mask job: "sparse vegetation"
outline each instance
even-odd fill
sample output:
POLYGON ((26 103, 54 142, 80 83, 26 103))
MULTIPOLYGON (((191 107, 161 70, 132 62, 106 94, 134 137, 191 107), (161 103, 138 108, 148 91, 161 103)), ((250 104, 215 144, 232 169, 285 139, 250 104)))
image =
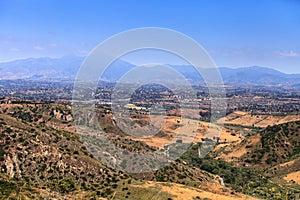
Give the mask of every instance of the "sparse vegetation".
MULTIPOLYGON (((130 175, 115 171, 105 166, 96 159, 83 144, 73 128, 72 121, 68 121, 66 116, 71 114, 64 104, 45 104, 29 105, 25 104, 13 106, 3 109, 0 115, 0 142, 0 182, 1 186, 0 193, 0 198, 13 198, 19 196, 31 198, 45 195, 48 189, 60 196, 80 194, 90 199, 98 197, 121 199, 131 199, 135 197, 145 198, 159 193, 159 199, 175 199, 178 194, 174 194, 170 191, 162 191, 162 189, 171 188, 171 183, 178 183, 176 187, 199 188, 206 184, 214 184, 220 187, 220 181, 215 177, 219 176, 223 178, 225 186, 217 192, 221 195, 228 196, 242 193, 264 199, 292 199, 297 195, 298 191, 295 181, 290 181, 287 188, 286 182, 277 182, 278 177, 294 171, 284 171, 277 165, 299 157, 299 122, 292 122, 274 126, 270 126, 263 129, 236 125, 227 125, 228 130, 235 130, 227 135, 237 137, 240 129, 251 129, 251 134, 261 134, 260 143, 246 143, 249 136, 245 135, 243 139, 239 140, 245 147, 249 153, 231 163, 221 159, 217 159, 218 151, 202 159, 198 158, 198 148, 202 143, 195 144, 177 161, 152 173, 136 175, 130 175), (272 170, 268 169, 269 165, 273 166, 272 170)), ((148 152, 158 150, 142 142, 126 137, 120 132, 112 127, 111 116, 107 117, 106 110, 101 122, 108 132, 111 131, 110 140, 121 148, 125 148, 127 152, 148 152)), ((190 199, 210 199, 206 196, 202 197, 201 192, 187 189, 196 193, 190 199)), ((162 131, 157 137, 170 137, 162 131)), ((177 145, 184 144, 183 140, 178 140, 177 145)), ((291 170, 300 170, 295 165, 291 170)), ((169 147, 170 152, 177 150, 169 147)), ((229 141, 221 143, 225 146, 229 141)), ((126 166, 126 161, 120 164, 126 166)), ((177 129, 179 125, 172 128, 177 129)))
POLYGON ((202 145, 200 143, 190 148, 181 158, 193 166, 197 167, 213 174, 221 176, 224 180, 224 183, 232 188, 237 192, 239 192, 265 199, 291 199, 295 198, 297 193, 293 190, 279 186, 273 183, 265 177, 263 170, 258 168, 252 167, 242 167, 244 166, 237 167, 232 164, 234 163, 229 163, 221 159, 215 159, 210 156, 206 156, 206 157, 202 159, 197 157, 197 148, 202 145))

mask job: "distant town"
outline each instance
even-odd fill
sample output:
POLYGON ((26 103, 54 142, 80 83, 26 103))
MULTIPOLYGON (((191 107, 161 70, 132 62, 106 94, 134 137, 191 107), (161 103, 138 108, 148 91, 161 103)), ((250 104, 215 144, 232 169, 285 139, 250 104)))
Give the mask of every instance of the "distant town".
MULTIPOLYGON (((228 105, 227 114, 237 110, 250 112, 254 114, 262 114, 281 115, 298 114, 300 111, 300 92, 297 88, 289 87, 271 86, 273 87, 263 86, 239 85, 225 85, 226 97, 225 99, 228 105)), ((73 82, 69 81, 54 82, 22 80, 0 80, 0 89, 1 103, 19 103, 24 100, 27 103, 31 101, 38 102, 48 102, 55 101, 71 103, 72 99, 73 86, 73 82)), ((178 107, 179 103, 177 97, 169 89, 155 86, 137 89, 134 94, 131 95, 130 103, 134 104, 135 110, 138 106, 141 108, 149 108, 153 103, 164 104, 164 107, 170 110, 178 107)), ((199 85, 195 85, 194 88, 197 93, 197 102, 199 102, 199 107, 200 113, 204 118, 209 113, 210 103, 211 101, 207 87, 199 85)), ((97 105, 109 105, 114 84, 115 83, 111 83, 104 82, 99 85, 95 94, 95 100, 97 105)), ((190 101, 189 97, 186 97, 185 101, 190 101)))

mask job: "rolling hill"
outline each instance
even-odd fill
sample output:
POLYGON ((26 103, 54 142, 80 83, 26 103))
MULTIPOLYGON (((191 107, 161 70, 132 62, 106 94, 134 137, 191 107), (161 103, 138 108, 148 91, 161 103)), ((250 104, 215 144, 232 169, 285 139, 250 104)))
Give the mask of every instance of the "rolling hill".
MULTIPOLYGON (((215 149, 220 149, 224 153, 237 150, 231 144, 238 146, 253 140, 253 136, 260 134, 257 141, 247 148, 249 153, 241 156, 237 162, 229 162, 219 158, 217 150, 212 154, 204 158, 198 158, 198 152, 201 142, 193 145, 177 160, 173 163, 156 171, 139 174, 128 174, 110 168, 101 163, 90 154, 87 147, 82 142, 75 129, 70 105, 62 103, 48 103, 24 102, 20 104, 0 104, 0 198, 14 198, 35 199, 39 198, 74 199, 129 199, 133 198, 142 199, 156 198, 161 199, 253 199, 257 198, 264 199, 279 199, 288 198, 293 199, 299 192, 299 188, 292 176, 299 173, 299 122, 290 122, 268 127, 264 129, 249 131, 250 135, 238 140, 222 140, 215 149), (254 156, 261 156, 257 153, 264 151, 261 160, 248 160, 254 156), (229 150, 221 149, 224 144, 229 146, 229 150), (241 165, 241 163, 246 163, 252 166, 241 165), (272 161, 269 167, 268 160, 272 161)), ((106 129, 110 134, 110 139, 115 143, 131 151, 145 152, 155 150, 145 143, 123 136, 111 126, 111 120, 100 121, 100 125, 106 125, 106 129)))
MULTIPOLYGON (((208 198, 213 199, 254 199, 243 194, 234 192, 229 188, 220 184, 216 176, 203 170, 188 166, 178 161, 168 167, 146 174, 129 174, 109 168, 96 159, 81 140, 74 127, 70 105, 58 103, 48 104, 37 104, 33 102, 18 104, 0 104, 0 199, 113 199, 147 199, 151 198, 164 199, 182 199, 182 192, 190 192, 188 199, 208 198)), ((154 150, 143 143, 126 138, 122 138, 117 134, 111 132, 111 138, 119 145, 138 152, 154 150)))

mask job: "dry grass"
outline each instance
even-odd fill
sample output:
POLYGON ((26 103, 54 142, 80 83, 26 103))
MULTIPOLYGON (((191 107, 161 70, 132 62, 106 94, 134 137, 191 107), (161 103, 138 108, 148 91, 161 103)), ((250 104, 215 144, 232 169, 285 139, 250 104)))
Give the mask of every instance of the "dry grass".
POLYGON ((259 142, 261 137, 258 135, 254 135, 249 138, 248 141, 250 141, 250 143, 243 143, 242 145, 241 141, 235 142, 231 144, 226 146, 224 150, 218 157, 230 162, 231 161, 232 161, 243 156, 244 155, 249 151, 250 151, 248 147, 247 149, 246 146, 253 146, 257 143, 259 142), (224 151, 226 152, 230 152, 228 153, 224 153, 224 151))
POLYGON ((251 115, 251 113, 245 112, 237 111, 235 112, 230 114, 224 118, 221 119, 217 122, 221 122, 225 124, 233 124, 245 126, 265 127, 294 121, 298 121, 300 120, 300 116, 298 115, 281 116, 261 115, 251 115))
MULTIPOLYGON (((221 200, 219 199, 226 200, 233 200, 237 199, 242 200, 250 199, 248 200, 254 199, 254 198, 239 194, 232 195, 230 194, 227 195, 215 193, 210 192, 195 188, 189 187, 183 185, 172 183, 168 183, 150 182, 144 183, 146 184, 135 186, 138 187, 148 188, 153 187, 159 187, 161 192, 165 192, 175 197, 171 199, 177 200, 181 200, 183 199, 188 200, 192 200, 196 198, 196 197, 200 197, 201 199, 206 198, 208 198, 212 200, 221 200)), ((156 195, 159 196, 159 193, 156 195)))
POLYGON ((300 185, 300 171, 296 171, 298 172, 295 172, 288 174, 284 177, 284 181, 285 180, 289 182, 293 182, 293 181, 300 185))
MULTIPOLYGON (((182 118, 174 116, 168 116, 161 130, 165 135, 161 136, 162 135, 156 135, 152 137, 145 137, 141 138, 129 137, 134 140, 142 141, 149 145, 149 146, 153 146, 158 148, 162 148, 166 144, 176 142, 177 139, 181 139, 186 142, 200 142, 204 139, 207 138, 219 137, 219 141, 228 143, 237 142, 241 141, 238 131, 226 128, 219 125, 192 119, 182 118)), ((155 121, 159 120, 164 121, 163 116, 155 116, 154 122, 155 121)))
MULTIPOLYGON (((166 144, 172 143, 179 139, 180 139, 186 142, 199 142, 203 139, 209 137, 207 138, 220 137, 222 141, 226 139, 229 141, 234 141, 238 140, 238 136, 231 136, 230 133, 218 125, 187 118, 182 118, 174 116, 168 116, 161 130, 164 134, 163 136, 157 135, 150 137, 138 138, 134 137, 130 137, 131 139, 145 142, 147 144, 158 148, 162 148, 166 144)), ((160 120, 164 120, 162 116, 155 116, 155 121, 160 120)))

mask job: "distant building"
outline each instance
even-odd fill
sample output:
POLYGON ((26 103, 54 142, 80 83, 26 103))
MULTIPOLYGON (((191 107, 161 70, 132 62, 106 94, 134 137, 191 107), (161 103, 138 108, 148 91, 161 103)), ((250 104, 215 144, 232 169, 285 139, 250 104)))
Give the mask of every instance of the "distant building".
POLYGON ((125 108, 127 108, 131 110, 145 110, 143 111, 148 110, 146 107, 140 107, 133 104, 129 104, 125 105, 125 108))
POLYGON ((5 99, 1 99, 0 102, 2 104, 11 104, 12 102, 13 101, 9 98, 3 98, 5 99))

